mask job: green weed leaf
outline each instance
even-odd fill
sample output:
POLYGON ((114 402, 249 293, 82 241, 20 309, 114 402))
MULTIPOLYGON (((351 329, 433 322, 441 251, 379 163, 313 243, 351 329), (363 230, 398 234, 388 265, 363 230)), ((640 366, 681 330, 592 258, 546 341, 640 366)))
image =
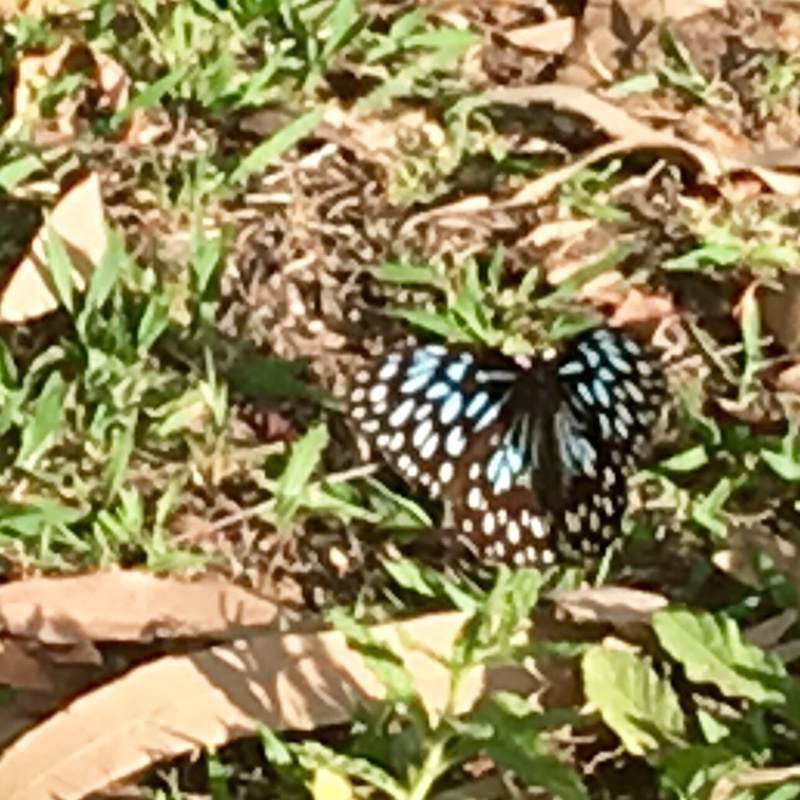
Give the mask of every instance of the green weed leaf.
POLYGON ((614 650, 598 645, 590 648, 583 657, 582 664, 584 686, 587 697, 598 709, 604 721, 619 737, 626 750, 633 755, 642 756, 684 736, 685 722, 677 695, 669 683, 657 675, 652 666, 635 654, 627 651, 614 650))
POLYGON ((272 162, 294 146, 311 133, 321 121, 325 112, 325 106, 320 105, 314 107, 292 120, 281 128, 268 139, 257 146, 241 160, 238 166, 229 177, 229 182, 232 186, 240 184, 252 174, 262 171, 272 162))
POLYGON ((757 702, 779 703, 783 700, 786 671, 779 660, 747 642, 733 619, 704 612, 679 609, 666 609, 655 614, 652 625, 662 645, 673 658, 683 664, 688 677, 696 683, 711 683, 727 696, 745 698, 757 702))
POLYGON ((22 431, 21 445, 16 460, 17 464, 28 469, 32 468, 56 440, 61 428, 67 389, 64 379, 59 373, 52 373, 45 383, 36 401, 32 415, 22 431))

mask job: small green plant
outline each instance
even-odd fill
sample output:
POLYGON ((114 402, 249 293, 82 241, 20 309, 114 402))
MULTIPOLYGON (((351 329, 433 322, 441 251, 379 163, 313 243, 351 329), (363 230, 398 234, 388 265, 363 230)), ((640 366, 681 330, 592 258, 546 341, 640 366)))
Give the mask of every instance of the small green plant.
POLYGON ((777 658, 748 643, 734 620, 729 616, 672 608, 655 613, 653 628, 669 660, 657 662, 652 658, 626 650, 611 650, 599 645, 589 648, 582 659, 586 694, 605 722, 617 734, 627 753, 646 759, 656 768, 665 797, 693 800, 724 798, 728 800, 785 799, 800 797, 800 774, 794 767, 781 768, 797 759, 800 728, 800 686, 777 658), (689 683, 678 688, 677 675, 679 666, 689 683))
MULTIPOLYGON (((572 717, 558 712, 546 712, 517 694, 497 691, 466 711, 457 710, 462 682, 475 670, 489 665, 517 662, 528 650, 524 634, 541 582, 536 572, 501 570, 493 587, 485 596, 466 601, 471 615, 454 644, 452 655, 442 663, 449 673, 449 687, 444 705, 438 710, 426 707, 418 692, 414 676, 408 672, 402 660, 366 627, 341 610, 330 615, 333 622, 347 637, 351 647, 359 651, 386 691, 386 701, 377 708, 364 708, 355 721, 347 753, 313 741, 287 743, 268 730, 262 735, 266 755, 290 787, 305 783, 315 800, 337 796, 326 792, 337 790, 341 798, 355 798, 367 790, 392 800, 426 800, 445 788, 451 796, 470 796, 469 782, 460 767, 480 755, 485 755, 510 786, 540 788, 563 800, 582 800, 587 794, 575 771, 558 759, 546 742, 546 731, 572 717)), ((424 642, 409 642, 410 647, 429 652, 424 642)))

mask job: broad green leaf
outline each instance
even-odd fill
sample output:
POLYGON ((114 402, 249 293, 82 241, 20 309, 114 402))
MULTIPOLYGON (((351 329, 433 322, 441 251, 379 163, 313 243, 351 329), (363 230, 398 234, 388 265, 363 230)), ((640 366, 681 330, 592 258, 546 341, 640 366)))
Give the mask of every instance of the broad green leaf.
POLYGON ((272 162, 313 132, 322 119, 326 109, 324 105, 318 105, 295 118, 281 128, 268 139, 258 145, 244 157, 237 167, 229 177, 229 185, 236 185, 247 179, 250 175, 261 171, 272 162))
POLYGON ((190 266, 192 277, 192 288, 198 300, 203 297, 216 270, 220 267, 223 256, 224 244, 222 235, 208 235, 201 224, 197 224, 192 232, 190 262, 190 266))
POLYGON ((463 342, 470 341, 470 337, 448 318, 446 314, 433 312, 422 309, 404 309, 393 313, 398 317, 413 325, 436 334, 450 341, 459 341, 463 342))
POLYGON ((642 756, 684 736, 685 722, 677 695, 670 684, 656 673, 652 666, 636 654, 627 651, 613 650, 598 645, 590 648, 583 657, 582 668, 586 696, 598 709, 604 721, 617 735, 628 752, 637 756, 642 756))
POLYGON ((228 789, 228 778, 230 777, 231 769, 228 765, 224 764, 214 752, 207 753, 207 771, 210 795, 212 800, 230 800, 230 795, 228 789))
POLYGON ((468 593, 463 586, 449 578, 439 571, 424 566, 413 560, 404 558, 383 560, 383 565, 389 575, 403 588, 416 592, 425 597, 447 597, 459 610, 474 614, 481 608, 481 600, 477 597, 468 593))
POLYGON ((730 618, 705 612, 679 609, 666 609, 655 613, 652 625, 662 645, 675 660, 683 664, 688 678, 697 683, 712 683, 726 696, 746 698, 756 702, 781 703, 785 696, 783 689, 786 678, 785 669, 779 660, 744 640, 736 622, 730 618))

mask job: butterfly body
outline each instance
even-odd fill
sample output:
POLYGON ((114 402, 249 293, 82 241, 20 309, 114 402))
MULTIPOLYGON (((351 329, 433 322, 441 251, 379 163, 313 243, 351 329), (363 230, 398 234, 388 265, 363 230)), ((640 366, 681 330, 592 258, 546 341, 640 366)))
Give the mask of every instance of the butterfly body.
POLYGON ((618 528, 625 505, 625 478, 644 452, 666 390, 658 359, 624 333, 604 326, 584 332, 568 343, 560 355, 534 359, 527 367, 496 352, 461 346, 426 345, 385 353, 377 362, 356 373, 348 409, 356 428, 407 481, 446 501, 453 527, 464 535, 484 558, 518 564, 551 562, 558 556, 598 550, 618 528))

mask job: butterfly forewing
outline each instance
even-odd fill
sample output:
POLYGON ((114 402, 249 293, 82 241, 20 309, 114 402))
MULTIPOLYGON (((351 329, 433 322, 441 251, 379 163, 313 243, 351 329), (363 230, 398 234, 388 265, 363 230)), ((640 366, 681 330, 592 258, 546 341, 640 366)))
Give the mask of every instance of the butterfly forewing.
POLYGON ((424 486, 432 496, 440 496, 443 489, 453 482, 457 470, 476 441, 485 439, 495 427, 509 401, 516 377, 516 366, 512 361, 499 357, 484 357, 469 349, 429 345, 387 354, 375 364, 360 370, 355 376, 350 401, 350 414, 361 432, 391 466, 410 481, 424 486))

